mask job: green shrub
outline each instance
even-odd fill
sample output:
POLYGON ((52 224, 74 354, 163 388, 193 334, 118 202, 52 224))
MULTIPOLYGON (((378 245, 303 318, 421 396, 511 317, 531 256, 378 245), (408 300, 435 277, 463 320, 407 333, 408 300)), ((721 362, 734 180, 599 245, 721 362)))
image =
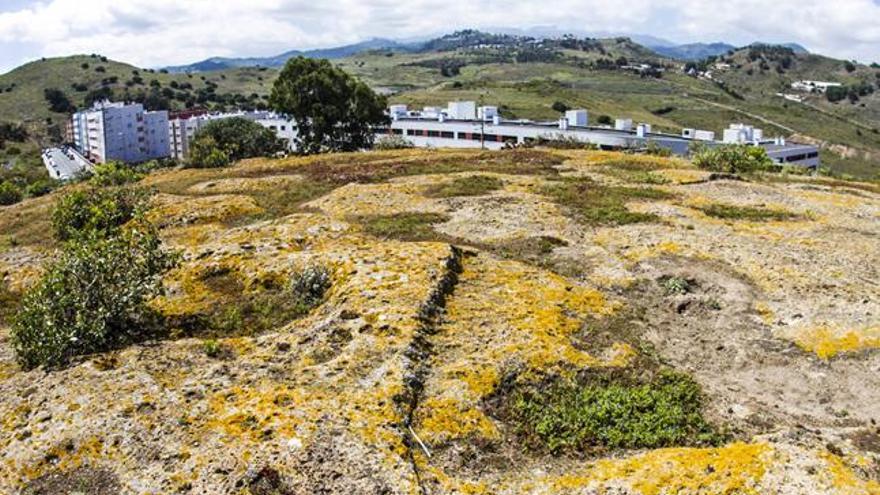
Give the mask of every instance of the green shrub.
POLYGON ((689 293, 692 289, 692 283, 688 280, 684 278, 675 276, 661 278, 660 282, 667 294, 672 295, 676 294, 680 295, 689 293))
POLYGON ((72 239, 84 233, 96 232, 105 236, 113 235, 122 226, 146 210, 148 206, 149 191, 138 188, 118 188, 100 189, 90 188, 73 191, 65 194, 58 200, 52 214, 52 222, 55 239, 62 241, 72 239))
POLYGON ((703 397, 699 385, 686 375, 670 371, 663 371, 650 380, 599 375, 577 383, 559 379, 552 383, 526 387, 514 391, 510 399, 510 412, 519 432, 532 442, 542 446, 554 453, 569 451, 579 452, 590 449, 619 448, 655 448, 688 445, 712 445, 720 443, 724 438, 702 416, 703 397))
POLYGON ((649 140, 646 145, 645 153, 649 155, 664 157, 669 157, 672 155, 672 151, 668 148, 663 147, 653 140, 649 140))
POLYGON ((20 202, 23 198, 23 193, 16 185, 9 181, 0 182, 0 205, 11 205, 20 202))
POLYGON ((777 169, 764 148, 756 146, 740 145, 725 145, 715 148, 702 150, 694 156, 693 161, 696 166, 702 169, 725 173, 750 173, 762 171, 771 171, 777 169))
POLYGON ((227 358, 232 357, 233 353, 232 349, 227 345, 215 339, 210 339, 202 341, 202 349, 206 356, 213 358, 227 358))
POLYGON ((55 188, 56 182, 50 179, 42 179, 31 183, 25 188, 25 192, 28 197, 39 197, 49 193, 55 188))
POLYGON ((111 161, 111 162, 96 165, 92 176, 90 180, 93 184, 104 187, 111 186, 120 186, 139 181, 143 178, 143 174, 139 173, 131 167, 119 162, 111 161))
POLYGON ((194 139, 190 147, 187 165, 196 168, 216 168, 223 167, 231 163, 231 158, 229 153, 220 148, 215 139, 209 136, 194 139))
POLYGON ((176 257, 163 250, 157 232, 153 226, 139 220, 111 236, 105 236, 96 231, 90 231, 66 243, 59 257, 49 265, 40 281, 24 295, 20 309, 13 322, 11 341, 19 363, 27 369, 41 365, 62 366, 72 357, 111 349, 150 335, 156 330, 155 319, 146 302, 162 292, 161 275, 175 263, 176 257))

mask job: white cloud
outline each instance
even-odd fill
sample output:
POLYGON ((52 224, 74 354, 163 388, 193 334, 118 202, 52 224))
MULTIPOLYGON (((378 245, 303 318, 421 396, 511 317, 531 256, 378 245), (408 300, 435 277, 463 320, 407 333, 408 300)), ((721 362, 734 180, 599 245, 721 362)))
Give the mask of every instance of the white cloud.
POLYGON ((755 40, 799 42, 818 52, 838 57, 872 60, 880 56, 880 6, 871 0, 801 1, 796 0, 720 2, 694 2, 631 0, 623 8, 619 1, 595 0, 561 0, 544 4, 529 0, 340 0, 325 2, 308 0, 44 0, 0 14, 0 66, 11 66, 36 57, 97 52, 142 66, 154 66, 187 63, 213 55, 240 56, 276 54, 289 49, 320 47, 359 41, 369 37, 404 38, 452 31, 464 27, 504 26, 526 28, 537 25, 550 25, 569 30, 642 33, 669 38, 676 42, 721 40, 744 44, 755 40), (35 51, 14 50, 5 48, 29 46, 35 51))

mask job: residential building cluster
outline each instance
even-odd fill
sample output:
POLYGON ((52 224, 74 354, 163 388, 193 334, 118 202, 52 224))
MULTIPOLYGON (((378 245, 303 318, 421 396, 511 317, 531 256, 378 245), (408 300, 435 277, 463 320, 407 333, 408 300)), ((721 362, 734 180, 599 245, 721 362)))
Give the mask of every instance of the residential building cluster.
POLYGON ((271 112, 251 112, 211 113, 201 110, 194 110, 172 113, 165 111, 146 111, 142 104, 101 101, 93 104, 92 108, 73 114, 67 126, 67 141, 71 145, 46 149, 43 153, 43 162, 52 177, 61 180, 69 180, 91 167, 93 163, 116 161, 127 163, 140 163, 152 160, 170 158, 182 160, 187 158, 191 142, 198 131, 211 121, 236 117, 244 118, 255 122, 275 132, 278 137, 287 141, 292 148, 296 134, 295 123, 284 117, 271 112))
POLYGON ((96 163, 103 163, 114 160, 130 163, 135 163, 168 157, 170 153, 168 126, 168 113, 164 111, 145 111, 141 104, 130 104, 103 101, 96 102, 91 109, 75 113, 71 118, 69 132, 72 142, 79 153, 96 163))

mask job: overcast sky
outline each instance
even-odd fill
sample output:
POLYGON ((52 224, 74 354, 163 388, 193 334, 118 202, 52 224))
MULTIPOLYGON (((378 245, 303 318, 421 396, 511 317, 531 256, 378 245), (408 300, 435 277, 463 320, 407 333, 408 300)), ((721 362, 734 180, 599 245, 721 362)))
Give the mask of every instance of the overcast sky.
POLYGON ((143 67, 185 64, 213 56, 270 56, 292 49, 336 46, 375 37, 411 38, 469 27, 492 27, 529 28, 535 26, 552 26, 565 30, 640 33, 665 38, 675 42, 724 41, 739 45, 758 40, 773 42, 794 41, 813 51, 840 58, 854 58, 864 61, 880 61, 880 0, 747 0, 729 1, 631 0, 627 2, 590 0, 557 0, 549 3, 530 0, 143 0, 0 0, 0 73, 35 58, 83 53, 98 53, 143 67))

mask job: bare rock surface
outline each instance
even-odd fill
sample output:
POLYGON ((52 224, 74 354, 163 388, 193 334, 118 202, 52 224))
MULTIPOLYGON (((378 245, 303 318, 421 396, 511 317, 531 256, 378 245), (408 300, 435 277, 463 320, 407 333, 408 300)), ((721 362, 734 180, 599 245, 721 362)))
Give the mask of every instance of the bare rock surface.
MULTIPOLYGON (((172 321, 185 322, 235 304, 309 265, 329 266, 333 282, 323 302, 307 314, 261 332, 242 327, 227 335, 212 335, 224 352, 206 353, 203 336, 180 329, 165 338, 82 358, 61 369, 21 370, 10 345, 8 325, 0 329, 0 493, 91 494, 237 493, 242 494, 715 494, 880 494, 880 193, 875 186, 798 177, 778 180, 717 180, 679 160, 579 151, 552 152, 559 174, 492 168, 493 160, 519 154, 405 151, 280 160, 251 160, 224 170, 178 170, 153 173, 143 182, 158 189, 150 215, 161 227, 166 244, 182 252, 182 263, 165 276, 166 293, 149 304, 172 321), (646 358, 689 375, 703 388, 706 418, 731 433, 722 445, 557 453, 527 448, 500 408, 511 386, 596 371, 637 371, 646 358), (653 221, 619 225, 586 225, 545 191, 571 178, 592 178, 594 187, 647 187, 606 169, 626 160, 655 174, 651 187, 670 193, 662 199, 631 200, 627 210, 653 214, 653 221), (358 219, 403 213, 443 214, 430 240, 411 242, 373 235, 358 219), (476 175, 501 179, 504 187, 469 196, 434 197, 428 188, 476 175), (706 206, 719 204, 789 212, 784 221, 713 217, 706 206), (370 181, 367 172, 434 161, 449 167, 479 162, 481 169, 410 173, 370 181), (270 193, 307 186, 311 180, 322 193, 278 215, 270 193), (333 183, 328 162, 344 171, 349 160, 359 180, 344 184, 333 183)), ((2 282, 16 295, 33 283, 52 251, 48 241, 0 249, 2 282)), ((0 215, 30 211, 27 202, 0 215)), ((32 211, 49 211, 42 197, 32 211)))

